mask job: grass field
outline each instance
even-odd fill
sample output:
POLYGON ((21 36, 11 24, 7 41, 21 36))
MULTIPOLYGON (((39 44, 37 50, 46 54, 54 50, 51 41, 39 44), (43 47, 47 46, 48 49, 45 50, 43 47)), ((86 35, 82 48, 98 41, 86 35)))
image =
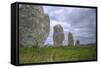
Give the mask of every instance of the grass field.
POLYGON ((51 62, 66 61, 70 61, 85 60, 95 60, 96 58, 96 46, 92 45, 88 46, 83 46, 69 47, 65 46, 67 47, 45 47, 41 48, 35 47, 27 48, 23 47, 19 48, 19 62, 20 64, 35 63, 47 62, 51 62))

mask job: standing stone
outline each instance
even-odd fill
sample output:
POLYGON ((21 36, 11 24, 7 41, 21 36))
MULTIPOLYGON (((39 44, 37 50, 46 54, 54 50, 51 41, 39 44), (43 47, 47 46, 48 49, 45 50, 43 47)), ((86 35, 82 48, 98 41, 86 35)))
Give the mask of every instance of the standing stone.
POLYGON ((64 32, 62 27, 59 23, 58 25, 55 25, 54 28, 53 38, 54 46, 57 47, 64 45, 63 44, 64 36, 64 32))
POLYGON ((80 45, 80 41, 78 40, 76 40, 75 46, 79 46, 80 45))
POLYGON ((41 46, 39 47, 43 46, 44 43, 49 33, 50 29, 50 23, 49 16, 48 15, 44 13, 43 8, 42 6, 36 5, 28 5, 20 4, 19 7, 19 42, 20 46, 29 47, 34 46, 32 45, 41 46))
POLYGON ((68 37, 68 46, 74 46, 74 40, 73 36, 71 32, 69 32, 68 37))

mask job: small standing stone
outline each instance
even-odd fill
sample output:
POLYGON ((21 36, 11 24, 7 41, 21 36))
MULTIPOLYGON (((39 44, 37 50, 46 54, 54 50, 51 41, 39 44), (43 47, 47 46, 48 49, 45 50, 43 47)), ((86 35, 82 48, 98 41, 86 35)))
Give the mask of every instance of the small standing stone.
POLYGON ((75 46, 79 46, 80 45, 80 41, 78 40, 76 40, 75 46))
POLYGON ((55 25, 54 28, 53 38, 54 46, 57 47, 58 47, 63 45, 64 35, 63 27, 59 24, 55 25))
POLYGON ((68 37, 68 46, 74 46, 74 40, 73 36, 71 32, 69 32, 68 37))

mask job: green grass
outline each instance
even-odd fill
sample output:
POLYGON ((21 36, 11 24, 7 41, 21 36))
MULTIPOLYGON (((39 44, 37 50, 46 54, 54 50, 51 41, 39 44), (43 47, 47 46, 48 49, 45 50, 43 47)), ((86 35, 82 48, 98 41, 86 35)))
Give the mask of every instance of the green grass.
POLYGON ((96 58, 96 46, 92 46, 94 45, 90 46, 84 46, 70 47, 65 46, 67 47, 48 47, 40 48, 36 47, 26 48, 25 47, 19 48, 19 62, 20 64, 33 63, 49 62, 66 61, 70 61, 85 60, 95 60, 96 58))

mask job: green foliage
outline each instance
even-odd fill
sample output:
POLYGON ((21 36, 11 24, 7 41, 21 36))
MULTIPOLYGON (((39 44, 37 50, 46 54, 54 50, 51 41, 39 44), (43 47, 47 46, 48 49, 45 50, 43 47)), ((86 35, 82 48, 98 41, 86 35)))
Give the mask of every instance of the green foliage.
POLYGON ((50 62, 61 61, 70 61, 85 60, 95 60, 96 58, 96 46, 82 46, 68 47, 67 46, 61 47, 53 47, 49 46, 51 47, 41 47, 43 48, 35 47, 28 48, 22 47, 24 48, 19 48, 19 62, 20 64, 33 63, 50 62))

